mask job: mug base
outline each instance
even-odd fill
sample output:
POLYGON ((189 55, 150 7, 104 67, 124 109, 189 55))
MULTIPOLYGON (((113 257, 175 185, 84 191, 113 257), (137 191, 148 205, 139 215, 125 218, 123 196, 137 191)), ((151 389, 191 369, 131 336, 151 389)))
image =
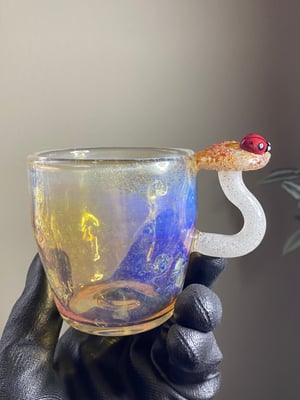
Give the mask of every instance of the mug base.
POLYGON ((136 334, 145 332, 155 328, 159 326, 168 320, 172 316, 174 311, 173 306, 172 309, 160 316, 154 319, 143 321, 145 322, 140 322, 134 325, 122 326, 113 326, 115 327, 106 326, 92 325, 83 323, 70 318, 62 314, 60 309, 60 313, 63 319, 73 328, 85 333, 102 336, 123 336, 136 334))

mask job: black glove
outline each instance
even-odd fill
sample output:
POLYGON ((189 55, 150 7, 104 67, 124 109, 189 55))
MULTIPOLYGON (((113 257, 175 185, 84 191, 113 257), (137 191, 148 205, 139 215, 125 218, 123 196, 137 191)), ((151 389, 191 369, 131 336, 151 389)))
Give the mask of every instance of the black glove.
POLYGON ((191 257, 186 283, 186 287, 176 302, 174 317, 159 327, 141 334, 121 337, 103 337, 85 334, 71 328, 59 339, 62 320, 57 311, 38 256, 34 260, 30 267, 24 292, 14 307, 5 328, 0 344, 0 400, 115 400, 159 400, 210 399, 217 393, 220 383, 220 376, 218 365, 222 357, 212 332, 221 318, 221 304, 217 296, 208 288, 225 266, 225 260, 200 256, 194 253, 191 257))

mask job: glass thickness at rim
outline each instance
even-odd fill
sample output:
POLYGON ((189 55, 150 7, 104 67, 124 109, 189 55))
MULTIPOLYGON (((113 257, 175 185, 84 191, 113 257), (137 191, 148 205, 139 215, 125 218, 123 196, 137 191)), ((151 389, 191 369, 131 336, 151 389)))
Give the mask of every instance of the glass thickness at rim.
POLYGON ((140 161, 177 160, 185 157, 189 157, 193 155, 195 151, 188 149, 175 148, 143 147, 92 147, 90 148, 73 148, 49 150, 33 153, 27 157, 28 162, 41 163, 41 164, 66 162, 70 163, 75 162, 85 163, 96 162, 105 162, 140 161))

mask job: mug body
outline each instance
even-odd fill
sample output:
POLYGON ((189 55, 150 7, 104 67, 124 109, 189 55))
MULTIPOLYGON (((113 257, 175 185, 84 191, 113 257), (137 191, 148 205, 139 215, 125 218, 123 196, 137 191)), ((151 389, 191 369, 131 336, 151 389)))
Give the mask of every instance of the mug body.
POLYGON ((28 157, 28 168, 32 201, 32 222, 40 256, 58 309, 63 318, 73 327, 85 332, 102 335, 124 335, 145 331, 161 324, 171 316, 176 298, 182 289, 196 221, 197 208, 196 175, 192 167, 193 154, 192 150, 144 148, 93 148, 95 149, 56 150, 36 154, 28 157))

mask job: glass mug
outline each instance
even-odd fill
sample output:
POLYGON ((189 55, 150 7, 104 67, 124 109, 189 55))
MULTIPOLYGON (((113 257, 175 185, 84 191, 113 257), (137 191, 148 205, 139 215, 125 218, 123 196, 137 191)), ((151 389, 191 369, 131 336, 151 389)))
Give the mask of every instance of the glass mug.
POLYGON ((228 257, 241 255, 253 250, 261 241, 265 231, 265 220, 262 208, 244 186, 239 171, 219 171, 220 181, 231 200, 243 203, 239 198, 247 198, 246 206, 237 204, 244 216, 245 224, 241 232, 233 236, 199 233, 196 228, 197 208, 197 172, 203 162, 190 150, 181 149, 131 148, 93 148, 89 149, 56 150, 37 153, 28 157, 28 166, 32 203, 32 217, 34 233, 41 259, 58 309, 62 317, 74 328, 93 334, 104 335, 127 335, 151 329, 161 324, 172 315, 175 301, 183 286, 189 255, 193 251, 214 256, 228 257), (231 189, 233 180, 237 189, 231 189))

